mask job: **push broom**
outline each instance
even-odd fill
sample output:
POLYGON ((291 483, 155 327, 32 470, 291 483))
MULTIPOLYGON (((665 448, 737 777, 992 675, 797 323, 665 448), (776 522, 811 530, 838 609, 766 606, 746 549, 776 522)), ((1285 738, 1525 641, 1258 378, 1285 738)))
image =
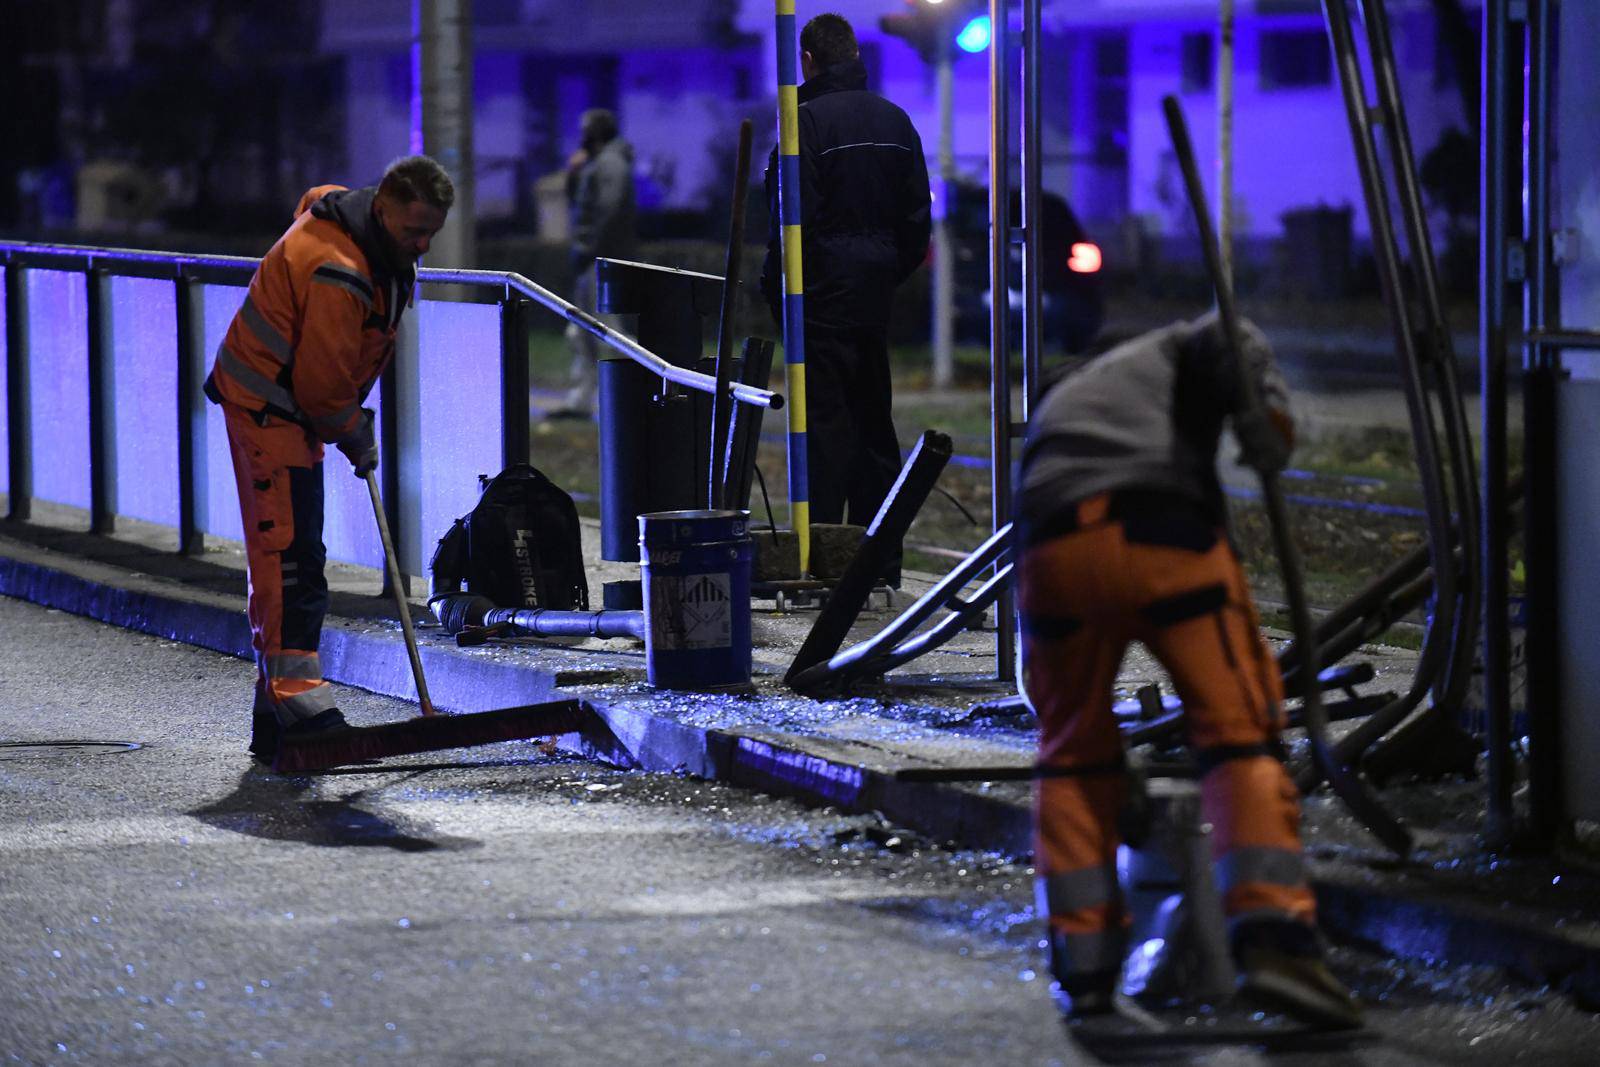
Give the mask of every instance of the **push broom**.
POLYGON ((592 713, 573 699, 463 714, 440 714, 430 699, 420 654, 375 471, 368 471, 365 476, 384 554, 387 571, 405 641, 422 714, 407 720, 370 727, 349 727, 301 737, 284 735, 272 766, 277 773, 295 773, 400 755, 539 737, 549 737, 577 731, 592 720, 592 713))

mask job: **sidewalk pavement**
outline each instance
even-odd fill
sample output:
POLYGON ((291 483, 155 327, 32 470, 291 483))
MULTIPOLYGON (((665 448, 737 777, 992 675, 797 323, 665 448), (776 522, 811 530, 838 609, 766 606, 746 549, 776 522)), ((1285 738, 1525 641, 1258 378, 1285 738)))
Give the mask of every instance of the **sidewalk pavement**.
MULTIPOLYGON (((1030 851, 1030 785, 1017 781, 929 782, 896 777, 900 771, 1031 765, 1034 733, 1026 719, 974 716, 974 706, 1011 690, 994 679, 993 631, 972 632, 845 699, 814 701, 789 692, 780 679, 815 615, 755 605, 755 695, 660 693, 646 685, 643 648, 632 640, 526 641, 460 650, 412 597, 431 692, 441 709, 468 712, 576 695, 595 713, 592 727, 561 739, 562 747, 622 766, 705 777, 848 811, 877 813, 888 830, 906 830, 954 845, 1024 856, 1030 851)), ((1323 924, 1334 938, 1364 942, 1400 959, 1506 968, 1536 985, 1559 986, 1589 1008, 1600 1009, 1600 870, 1572 857, 1489 853, 1479 842, 1483 789, 1476 781, 1390 785, 1382 797, 1413 829, 1417 846, 1407 860, 1392 858, 1324 789, 1306 800, 1304 834, 1323 924)), ((249 659, 242 546, 215 543, 201 559, 174 555, 170 530, 124 521, 115 540, 64 529, 76 516, 35 504, 39 524, 0 523, 0 594, 249 659)), ((332 608, 321 647, 325 675, 331 680, 402 698, 416 698, 400 631, 375 570, 331 564, 332 608)), ((1363 692, 1399 689, 1412 671, 1413 653, 1371 646, 1361 653, 1378 671, 1363 692)), ((1123 665, 1118 685, 1127 693, 1162 676, 1150 659, 1135 648, 1123 665)), ((591 562, 591 582, 626 576, 632 565, 591 562)), ((909 575, 895 610, 921 593, 934 576, 909 575)), ((869 636, 891 616, 869 609, 850 640, 869 636)), ((598 530, 585 522, 586 557, 598 560, 598 530)), ((39 724, 37 740, 48 740, 50 724, 39 724)))

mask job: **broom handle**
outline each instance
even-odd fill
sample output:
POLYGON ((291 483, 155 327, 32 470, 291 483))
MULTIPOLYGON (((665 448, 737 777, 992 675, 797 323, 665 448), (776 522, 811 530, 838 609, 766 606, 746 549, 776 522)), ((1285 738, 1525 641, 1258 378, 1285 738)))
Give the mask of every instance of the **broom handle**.
POLYGON ((429 695, 414 630, 389 527, 383 506, 375 470, 370 470, 363 476, 368 488, 383 549, 387 571, 405 641, 423 717, 437 714, 429 695))

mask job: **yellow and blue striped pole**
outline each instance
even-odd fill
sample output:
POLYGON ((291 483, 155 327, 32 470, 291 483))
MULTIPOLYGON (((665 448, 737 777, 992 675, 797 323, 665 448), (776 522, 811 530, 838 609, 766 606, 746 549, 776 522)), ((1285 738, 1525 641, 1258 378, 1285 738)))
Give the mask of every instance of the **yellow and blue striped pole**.
POLYGON ((809 574, 810 530, 804 342, 803 277, 801 255, 802 243, 797 81, 799 55, 794 0, 775 0, 779 119, 778 194, 782 242, 782 263, 784 283, 783 326, 787 389, 788 431, 788 484, 792 523, 798 537, 800 575, 809 574))

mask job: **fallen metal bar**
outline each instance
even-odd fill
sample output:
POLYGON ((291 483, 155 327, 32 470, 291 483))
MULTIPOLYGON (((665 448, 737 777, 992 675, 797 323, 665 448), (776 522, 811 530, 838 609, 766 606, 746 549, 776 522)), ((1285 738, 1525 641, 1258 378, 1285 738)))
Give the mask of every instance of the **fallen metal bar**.
POLYGON ((531 635, 546 636, 613 638, 628 637, 644 640, 645 634, 644 612, 639 610, 605 610, 579 611, 552 609, 495 609, 484 614, 483 624, 485 628, 506 625, 531 635))
POLYGON ((932 490, 954 449, 950 436, 930 429, 922 434, 878 510, 854 556, 828 598, 784 678, 793 686, 797 677, 811 667, 830 659, 840 648, 879 579, 932 490))
MULTIPOLYGON (((896 649, 909 638, 936 612, 953 604, 957 613, 966 609, 970 602, 960 596, 961 591, 982 571, 992 566, 1007 570, 1011 548, 1012 525, 1008 523, 993 534, 883 630, 869 640, 837 654, 826 662, 815 664, 790 679, 791 686, 801 693, 813 694, 840 688, 853 679, 873 672, 876 665, 873 660, 882 653, 896 649)), ((998 590, 1006 585, 996 573, 981 589, 998 590)))
MULTIPOLYGON (((1124 742, 1129 748, 1142 744, 1166 744, 1177 740, 1183 732, 1184 712, 1174 712, 1152 721, 1135 725, 1123 731, 1124 742)), ((1394 693, 1385 693, 1354 697, 1322 706, 1321 711, 1328 721, 1339 721, 1370 716, 1394 701, 1394 693)), ((1286 719, 1290 728, 1303 728, 1307 726, 1302 707, 1289 710, 1286 719)))
POLYGON ((860 669, 852 673, 852 678, 867 674, 881 674, 911 661, 944 644, 972 626, 1003 593, 1011 587, 1013 564, 1007 563, 999 568, 973 593, 952 601, 957 606, 934 626, 875 656, 865 654, 859 659, 860 669))
MULTIPOLYGON (((1045 778, 1072 777, 1082 772, 1075 768, 1040 767, 1032 764, 1011 764, 968 767, 924 767, 902 768, 893 773, 896 781, 937 783, 942 782, 1027 781, 1045 778)), ((1369 713, 1371 705, 1389 699, 1389 693, 1368 697, 1360 697, 1331 704, 1324 709, 1331 721, 1359 717, 1369 713)), ((1142 731, 1159 726, 1166 728, 1182 718, 1181 714, 1164 718, 1139 729, 1122 731, 1128 747, 1159 739, 1140 736, 1142 731)), ((1299 725, 1295 714, 1291 711, 1290 726, 1299 725)), ((1176 770, 1189 770, 1186 766, 1176 770)), ((1162 768, 1169 772, 1175 768, 1162 768)))

